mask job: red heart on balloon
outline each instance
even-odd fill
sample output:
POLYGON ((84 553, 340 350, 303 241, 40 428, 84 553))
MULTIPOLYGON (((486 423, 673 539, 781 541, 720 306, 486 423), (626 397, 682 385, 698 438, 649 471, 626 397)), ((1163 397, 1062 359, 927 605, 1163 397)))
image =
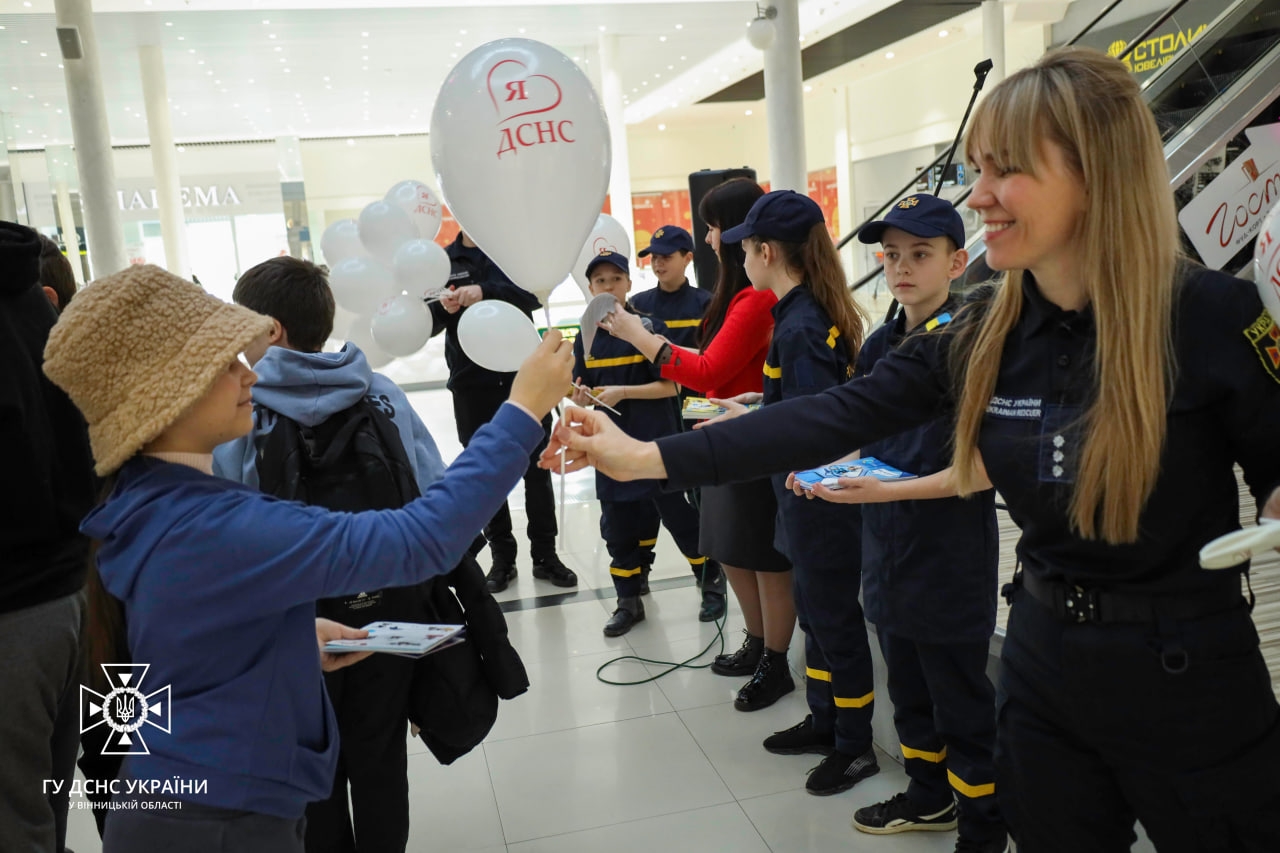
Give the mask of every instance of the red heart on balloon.
POLYGON ((605 237, 597 237, 593 243, 593 248, 597 255, 609 252, 617 253, 618 250, 605 237))
POLYGON ((500 117, 499 124, 519 117, 548 112, 559 106, 562 100, 561 86, 552 78, 542 74, 528 74, 526 64, 514 59, 505 59, 495 64, 487 73, 487 85, 495 110, 500 117))

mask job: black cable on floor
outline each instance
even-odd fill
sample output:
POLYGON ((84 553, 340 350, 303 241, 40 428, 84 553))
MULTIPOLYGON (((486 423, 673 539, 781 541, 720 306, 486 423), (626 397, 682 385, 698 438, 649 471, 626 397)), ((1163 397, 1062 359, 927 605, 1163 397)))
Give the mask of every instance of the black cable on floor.
POLYGON ((618 686, 635 686, 653 682, 679 669, 705 669, 711 666, 711 662, 696 664, 691 663, 707 654, 718 641, 720 655, 725 652, 724 635, 724 626, 727 619, 727 608, 726 615, 716 620, 717 634, 701 652, 681 662, 664 661, 645 658, 635 655, 624 655, 603 663, 596 671, 596 678, 603 683, 618 686), (634 681, 615 681, 600 675, 607 667, 627 660, 667 667, 664 671, 645 679, 634 681))

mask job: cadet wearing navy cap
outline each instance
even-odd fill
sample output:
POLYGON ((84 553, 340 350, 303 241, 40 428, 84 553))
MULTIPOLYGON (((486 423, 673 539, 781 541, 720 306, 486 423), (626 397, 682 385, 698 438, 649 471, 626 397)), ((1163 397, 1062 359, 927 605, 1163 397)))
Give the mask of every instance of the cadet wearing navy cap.
MULTIPOLYGON (((699 553, 699 510, 681 493, 663 492, 653 481, 622 483, 596 472, 596 492, 601 504, 601 533, 610 557, 610 572, 618 598, 617 608, 604 627, 605 636, 621 636, 646 617, 641 597, 644 578, 653 562, 660 524, 666 527, 689 563, 702 591, 701 621, 712 621, 725 613, 726 583, 718 564, 699 553)), ((627 435, 646 440, 676 433, 680 428, 674 382, 662 379, 659 366, 652 364, 629 343, 600 328, 596 333, 589 353, 584 352, 582 335, 574 343, 576 383, 597 390, 596 397, 619 413, 609 415, 627 435)), ((603 252, 588 263, 585 273, 593 296, 610 293, 624 306, 631 286, 627 259, 619 253, 603 252)), ((666 332, 661 320, 644 319, 657 335, 666 332)), ((586 407, 594 402, 581 392, 575 392, 574 401, 586 407)))
POLYGON ((676 225, 664 225, 655 231, 649 246, 638 252, 638 257, 652 257, 652 270, 658 279, 658 287, 636 294, 630 302, 638 311, 662 319, 668 330, 665 337, 674 345, 696 349, 698 345, 698 331, 712 297, 711 291, 693 287, 688 280, 686 271, 693 258, 694 242, 688 231, 676 225))
MULTIPOLYGON (((886 662, 895 725, 910 782, 906 792, 856 811, 853 824, 861 831, 879 834, 916 830, 944 830, 958 825, 965 851, 1004 851, 1007 833, 996 801, 993 756, 995 740, 995 694, 986 672, 990 638, 994 630, 999 549, 993 490, 988 489, 967 500, 951 495, 934 500, 895 499, 881 496, 933 497, 917 493, 928 479, 886 485, 868 478, 850 482, 839 494, 841 499, 870 498, 863 507, 863 600, 886 662)), ((857 375, 866 375, 908 336, 946 326, 959 306, 949 295, 950 282, 963 274, 968 262, 963 219, 948 200, 921 193, 895 203, 883 220, 868 223, 857 235, 863 243, 882 243, 886 280, 904 312, 871 335, 858 358, 857 375)), ((941 419, 862 447, 862 453, 924 478, 950 468, 952 421, 941 419)))
MULTIPOLYGON (((775 546, 793 565, 795 609, 805 636, 806 697, 811 713, 800 723, 763 741, 765 750, 783 754, 814 752, 828 756, 809 775, 805 786, 810 794, 827 795, 844 791, 880 770, 872 746, 873 672, 868 637, 859 602, 861 517, 858 507, 806 501, 789 493, 783 474, 772 477, 778 505, 775 546)), ((741 225, 723 232, 723 241, 744 243, 746 273, 757 290, 771 289, 778 298, 772 342, 764 365, 763 401, 766 407, 781 401, 815 394, 843 383, 851 376, 867 320, 853 301, 820 207, 806 196, 792 191, 774 191, 757 200, 741 225)), ((784 651, 766 650, 762 663, 773 658, 776 672, 767 669, 741 692, 766 694, 790 687, 784 651)), ((745 701, 760 701, 749 694, 745 701)))

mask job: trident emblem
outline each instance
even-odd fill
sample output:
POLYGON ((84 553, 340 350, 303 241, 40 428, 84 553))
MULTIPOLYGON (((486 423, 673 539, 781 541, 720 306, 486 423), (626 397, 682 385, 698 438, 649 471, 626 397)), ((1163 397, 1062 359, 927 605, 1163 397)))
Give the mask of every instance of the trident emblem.
POLYGON ((102 667, 111 689, 105 696, 86 686, 81 686, 81 733, 105 724, 112 730, 102 750, 102 755, 150 754, 142 735, 143 725, 150 725, 166 733, 170 733, 170 687, 166 686, 149 694, 144 694, 141 688, 150 664, 103 664, 102 667))

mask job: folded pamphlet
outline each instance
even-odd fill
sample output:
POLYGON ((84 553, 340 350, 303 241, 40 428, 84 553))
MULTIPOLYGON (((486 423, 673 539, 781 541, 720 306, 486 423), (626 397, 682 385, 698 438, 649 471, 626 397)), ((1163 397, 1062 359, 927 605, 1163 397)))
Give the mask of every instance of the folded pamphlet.
MULTIPOLYGON (((712 418, 726 413, 728 409, 710 402, 707 398, 695 397, 687 397, 684 403, 681 416, 686 420, 700 420, 712 418)), ((761 403, 747 404, 747 410, 755 410, 761 408, 761 403)))
POLYGON ((465 639, 463 625, 406 623, 381 621, 362 626, 371 635, 363 639, 347 639, 328 641, 322 651, 337 654, 368 651, 392 654, 409 658, 420 658, 461 642, 465 639))
POLYGON ((872 457, 864 458, 838 463, 795 473, 795 483, 804 489, 809 491, 818 483, 832 489, 843 488, 839 483, 839 478, 873 477, 879 480, 886 481, 913 479, 916 475, 908 473, 872 457))

